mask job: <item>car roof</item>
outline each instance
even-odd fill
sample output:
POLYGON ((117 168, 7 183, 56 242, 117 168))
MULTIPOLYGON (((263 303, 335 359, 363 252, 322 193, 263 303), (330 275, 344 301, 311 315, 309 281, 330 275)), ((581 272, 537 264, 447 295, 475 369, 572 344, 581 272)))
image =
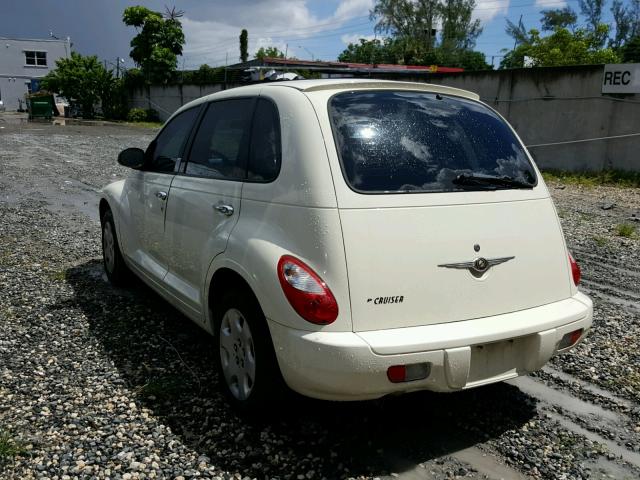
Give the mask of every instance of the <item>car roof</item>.
POLYGON ((440 85, 418 82, 411 82, 371 79, 318 79, 316 80, 303 80, 283 81, 263 84, 264 87, 283 86, 297 89, 304 92, 311 92, 323 90, 367 89, 389 89, 418 90, 439 93, 443 93, 471 98, 478 101, 480 96, 475 93, 457 88, 440 85))
POLYGON ((421 91, 451 95, 468 98, 474 100, 480 100, 479 95, 469 91, 447 86, 417 82, 410 82, 370 79, 351 79, 330 79, 296 80, 264 82, 224 90, 207 95, 187 103, 177 110, 170 118, 187 109, 206 102, 225 98, 229 99, 242 96, 259 94, 262 89, 285 88, 295 90, 306 93, 349 90, 386 89, 421 91))

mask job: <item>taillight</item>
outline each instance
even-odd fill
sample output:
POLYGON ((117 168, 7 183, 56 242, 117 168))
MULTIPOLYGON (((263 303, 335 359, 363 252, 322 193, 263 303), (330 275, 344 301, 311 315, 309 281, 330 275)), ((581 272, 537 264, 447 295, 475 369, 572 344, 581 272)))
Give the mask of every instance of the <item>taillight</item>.
POLYGON ((570 253, 569 254, 569 261, 571 266, 571 270, 574 283, 576 286, 579 284, 581 277, 581 271, 579 266, 570 253))
POLYGON ((338 317, 338 305, 331 291, 322 279, 306 264, 294 257, 285 254, 278 262, 278 277, 284 293, 287 299, 296 312, 303 318, 311 323, 324 325, 332 323, 338 317))
POLYGON ((579 329, 566 334, 562 338, 557 347, 557 350, 561 350, 572 346, 576 344, 581 337, 583 333, 583 329, 579 329))

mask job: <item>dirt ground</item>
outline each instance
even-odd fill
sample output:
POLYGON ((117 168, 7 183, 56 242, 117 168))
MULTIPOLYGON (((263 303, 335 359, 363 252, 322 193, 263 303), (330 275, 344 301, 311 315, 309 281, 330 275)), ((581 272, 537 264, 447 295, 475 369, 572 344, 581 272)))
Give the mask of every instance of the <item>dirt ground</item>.
POLYGON ((599 478, 634 479, 640 477, 640 218, 640 190, 609 187, 579 187, 554 183, 550 186, 570 249, 583 268, 582 288, 595 302, 594 328, 586 340, 571 353, 556 357, 539 373, 504 383, 453 394, 419 393, 372 402, 330 403, 295 397, 283 411, 269 411, 260 420, 239 419, 228 407, 217 388, 211 342, 201 331, 140 283, 127 290, 112 289, 102 273, 96 189, 127 174, 114 160, 123 147, 144 146, 153 138, 154 130, 115 125, 54 125, 23 122, 19 116, 0 116, 0 478, 279 478, 284 479, 361 478, 443 479, 447 478, 564 479, 599 478), (619 224, 636 225, 636 234, 621 237, 619 224))

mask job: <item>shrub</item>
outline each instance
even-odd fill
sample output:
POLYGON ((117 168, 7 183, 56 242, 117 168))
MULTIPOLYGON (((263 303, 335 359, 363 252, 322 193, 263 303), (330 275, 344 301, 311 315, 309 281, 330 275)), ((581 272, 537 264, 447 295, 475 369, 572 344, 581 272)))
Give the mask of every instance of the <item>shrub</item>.
POLYGON ((147 120, 147 112, 145 109, 139 108, 133 108, 128 112, 127 116, 127 120, 130 122, 143 122, 147 120))
POLYGON ((153 109, 146 109, 145 111, 146 117, 146 121, 151 122, 159 122, 160 120, 159 115, 157 111, 153 109))
POLYGON ((627 223, 624 223, 616 225, 616 232, 618 236, 620 236, 628 238, 633 237, 635 234, 636 228, 634 225, 627 223))

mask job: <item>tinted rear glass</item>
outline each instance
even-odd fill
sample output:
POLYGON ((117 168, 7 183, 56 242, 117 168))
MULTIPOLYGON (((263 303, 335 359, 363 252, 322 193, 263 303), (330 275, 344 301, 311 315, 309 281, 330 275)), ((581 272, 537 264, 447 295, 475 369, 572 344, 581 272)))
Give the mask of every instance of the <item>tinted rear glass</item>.
POLYGON ((536 182, 535 172, 523 149, 510 129, 492 110, 475 101, 432 93, 384 90, 347 92, 334 95, 329 102, 329 114, 344 175, 352 189, 365 193, 438 192, 469 189, 452 181, 461 175, 496 177, 508 177, 533 186, 536 182))

